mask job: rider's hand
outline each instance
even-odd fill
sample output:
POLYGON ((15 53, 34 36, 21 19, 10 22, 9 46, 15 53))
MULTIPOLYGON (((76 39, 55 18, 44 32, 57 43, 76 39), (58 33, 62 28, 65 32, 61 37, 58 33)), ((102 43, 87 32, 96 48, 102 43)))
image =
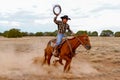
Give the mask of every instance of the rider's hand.
POLYGON ((56 18, 58 15, 60 14, 56 14, 56 18))

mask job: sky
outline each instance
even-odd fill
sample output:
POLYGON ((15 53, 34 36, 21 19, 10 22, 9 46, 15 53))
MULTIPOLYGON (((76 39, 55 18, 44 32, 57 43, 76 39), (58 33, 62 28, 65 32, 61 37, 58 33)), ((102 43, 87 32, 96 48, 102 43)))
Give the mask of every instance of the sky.
POLYGON ((0 0, 0 32, 3 32, 12 28, 16 28, 26 32, 46 32, 53 31, 57 30, 57 25, 53 22, 53 18, 56 16, 53 13, 53 6, 57 4, 58 4, 61 6, 62 10, 61 14, 58 16, 58 20, 62 20, 59 18, 64 15, 67 15, 72 19, 68 21, 68 25, 69 24, 72 31, 75 32, 79 31, 80 30, 94 31, 98 31, 99 33, 103 30, 107 30, 109 29, 115 32, 118 31, 120 31, 120 0, 0 0))

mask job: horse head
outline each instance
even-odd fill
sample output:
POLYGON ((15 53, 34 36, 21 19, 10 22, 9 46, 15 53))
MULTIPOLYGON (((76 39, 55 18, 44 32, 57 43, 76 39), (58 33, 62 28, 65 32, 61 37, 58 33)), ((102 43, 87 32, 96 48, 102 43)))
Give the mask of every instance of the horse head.
POLYGON ((89 38, 87 34, 82 34, 84 35, 80 35, 76 36, 76 37, 83 46, 88 50, 92 49, 91 48, 91 46, 89 38))

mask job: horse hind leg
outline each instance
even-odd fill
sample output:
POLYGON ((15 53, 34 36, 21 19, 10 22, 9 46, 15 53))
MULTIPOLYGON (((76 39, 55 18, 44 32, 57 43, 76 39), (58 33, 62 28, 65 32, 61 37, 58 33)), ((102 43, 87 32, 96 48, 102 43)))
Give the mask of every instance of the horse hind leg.
POLYGON ((49 64, 50 66, 50 62, 52 55, 53 54, 50 54, 47 59, 48 66, 49 64))
POLYGON ((45 49, 44 58, 42 65, 43 65, 47 62, 48 65, 50 65, 50 59, 51 61, 52 54, 45 49))

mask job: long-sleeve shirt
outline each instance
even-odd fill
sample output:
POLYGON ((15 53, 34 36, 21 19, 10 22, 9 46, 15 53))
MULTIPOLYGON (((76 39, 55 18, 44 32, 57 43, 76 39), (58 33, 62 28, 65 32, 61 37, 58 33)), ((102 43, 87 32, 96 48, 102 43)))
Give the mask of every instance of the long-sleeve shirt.
POLYGON ((67 23, 63 23, 62 21, 57 20, 57 15, 55 18, 54 16, 54 21, 58 26, 58 33, 63 33, 63 35, 66 31, 67 29, 69 33, 70 32, 72 34, 73 33, 72 30, 70 30, 70 28, 68 24, 67 23))

